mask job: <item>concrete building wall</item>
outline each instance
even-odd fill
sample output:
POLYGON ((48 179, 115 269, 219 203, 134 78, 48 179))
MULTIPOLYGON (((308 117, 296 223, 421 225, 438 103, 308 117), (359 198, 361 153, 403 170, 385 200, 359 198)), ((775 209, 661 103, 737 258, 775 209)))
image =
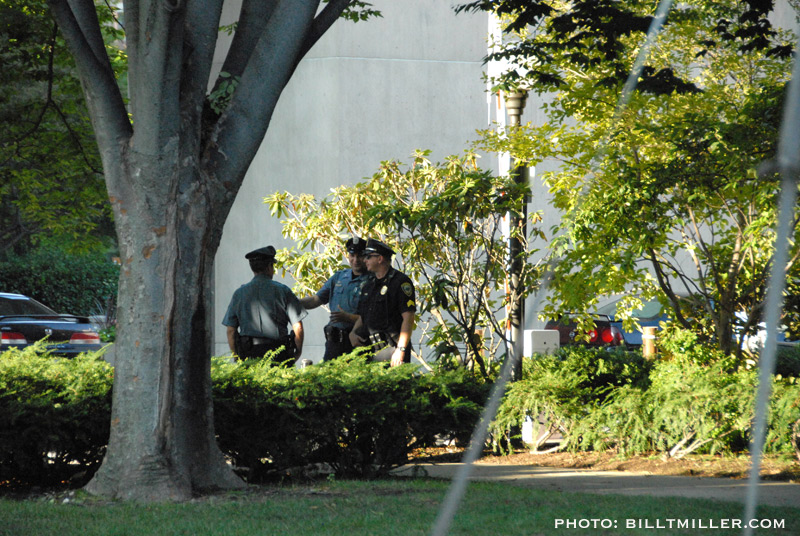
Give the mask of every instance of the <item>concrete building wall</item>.
MULTIPOLYGON (((459 154, 476 135, 475 130, 487 127, 497 108, 489 102, 482 77, 488 22, 486 15, 455 14, 450 3, 439 0, 372 0, 375 9, 382 11, 383 18, 360 23, 338 21, 303 60, 282 95, 262 147, 251 166, 226 224, 215 264, 215 355, 228 353, 222 319, 233 291, 252 277, 244 253, 264 245, 286 246, 278 219, 272 218, 262 198, 278 190, 324 196, 334 187, 359 181, 373 174, 383 159, 407 160, 415 149, 432 149, 432 159, 438 161, 451 154, 459 154)), ((328 318, 323 308, 310 311, 305 323, 306 345, 303 357, 320 361, 324 344, 322 329, 328 318)), ((233 3, 226 7, 226 18, 234 21, 239 8, 233 3)), ((496 159, 488 156, 481 164, 493 169, 496 159)), ((292 287, 294 280, 275 277, 292 287)))

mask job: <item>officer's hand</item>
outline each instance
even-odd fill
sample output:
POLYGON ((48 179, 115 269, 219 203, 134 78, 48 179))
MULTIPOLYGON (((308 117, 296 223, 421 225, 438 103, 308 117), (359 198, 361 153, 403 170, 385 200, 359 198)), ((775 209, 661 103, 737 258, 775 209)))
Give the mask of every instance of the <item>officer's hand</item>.
POLYGON ((352 346, 355 347, 364 345, 366 343, 366 339, 363 338, 357 335, 354 330, 349 333, 349 338, 352 346))
POLYGON ((393 353, 391 359, 390 366, 393 367, 399 366, 403 364, 403 360, 405 351, 396 348, 393 353))
POLYGON ((340 310, 330 313, 330 322, 335 323, 345 323, 354 324, 358 317, 357 315, 351 314, 340 310))

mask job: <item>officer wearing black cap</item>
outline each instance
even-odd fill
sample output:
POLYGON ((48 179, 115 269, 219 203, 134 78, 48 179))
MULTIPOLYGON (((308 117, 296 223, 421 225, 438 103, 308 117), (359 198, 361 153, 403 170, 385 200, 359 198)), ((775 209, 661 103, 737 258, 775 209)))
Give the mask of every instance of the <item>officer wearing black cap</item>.
POLYGON ((411 337, 416 309, 414 284, 407 275, 391 267, 391 260, 394 252, 387 244, 375 239, 369 239, 364 250, 364 259, 367 270, 375 276, 364 285, 359 306, 359 318, 350 335, 351 343, 355 346, 372 345, 375 350, 374 361, 389 361, 393 367, 410 361, 411 351, 411 337))
POLYGON ((323 286, 315 295, 300 299, 300 303, 309 311, 323 304, 329 304, 330 314, 329 323, 325 326, 324 331, 326 341, 323 361, 331 360, 354 350, 348 336, 358 318, 357 312, 363 286, 369 277, 362 257, 366 242, 358 237, 352 237, 345 243, 350 268, 337 271, 323 286))
POLYGON ((222 323, 227 327, 227 336, 230 349, 240 358, 263 357, 265 353, 283 348, 275 359, 286 365, 291 365, 301 355, 304 337, 302 320, 307 314, 294 294, 286 285, 273 281, 275 257, 276 252, 274 247, 269 246, 249 252, 245 255, 255 276, 252 280, 235 291, 222 323))

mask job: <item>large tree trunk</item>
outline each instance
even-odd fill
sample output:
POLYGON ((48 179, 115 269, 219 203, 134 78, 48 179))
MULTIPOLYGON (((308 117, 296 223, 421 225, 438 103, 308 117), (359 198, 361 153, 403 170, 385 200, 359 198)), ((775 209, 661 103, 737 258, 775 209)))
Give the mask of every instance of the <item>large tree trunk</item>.
POLYGON ((126 499, 149 500, 182 500, 203 491, 241 487, 243 483, 226 463, 215 441, 211 395, 209 348, 211 342, 206 320, 209 313, 207 295, 212 283, 211 268, 221 232, 215 228, 214 200, 197 185, 204 184, 197 169, 178 170, 178 153, 162 157, 128 154, 127 163, 121 170, 130 176, 123 184, 146 184, 150 187, 131 188, 113 201, 120 240, 122 266, 119 291, 117 355, 114 384, 111 435, 107 455, 99 471, 87 488, 92 493, 126 499), (174 178, 170 180, 152 181, 148 177, 174 178))

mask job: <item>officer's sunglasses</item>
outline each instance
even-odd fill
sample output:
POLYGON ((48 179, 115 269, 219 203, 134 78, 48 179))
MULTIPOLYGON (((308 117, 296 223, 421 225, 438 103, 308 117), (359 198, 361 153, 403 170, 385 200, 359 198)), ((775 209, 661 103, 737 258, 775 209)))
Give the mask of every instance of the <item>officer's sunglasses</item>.
POLYGON ((380 257, 381 255, 377 253, 371 253, 370 254, 366 254, 363 256, 366 260, 367 259, 374 257, 380 257))

